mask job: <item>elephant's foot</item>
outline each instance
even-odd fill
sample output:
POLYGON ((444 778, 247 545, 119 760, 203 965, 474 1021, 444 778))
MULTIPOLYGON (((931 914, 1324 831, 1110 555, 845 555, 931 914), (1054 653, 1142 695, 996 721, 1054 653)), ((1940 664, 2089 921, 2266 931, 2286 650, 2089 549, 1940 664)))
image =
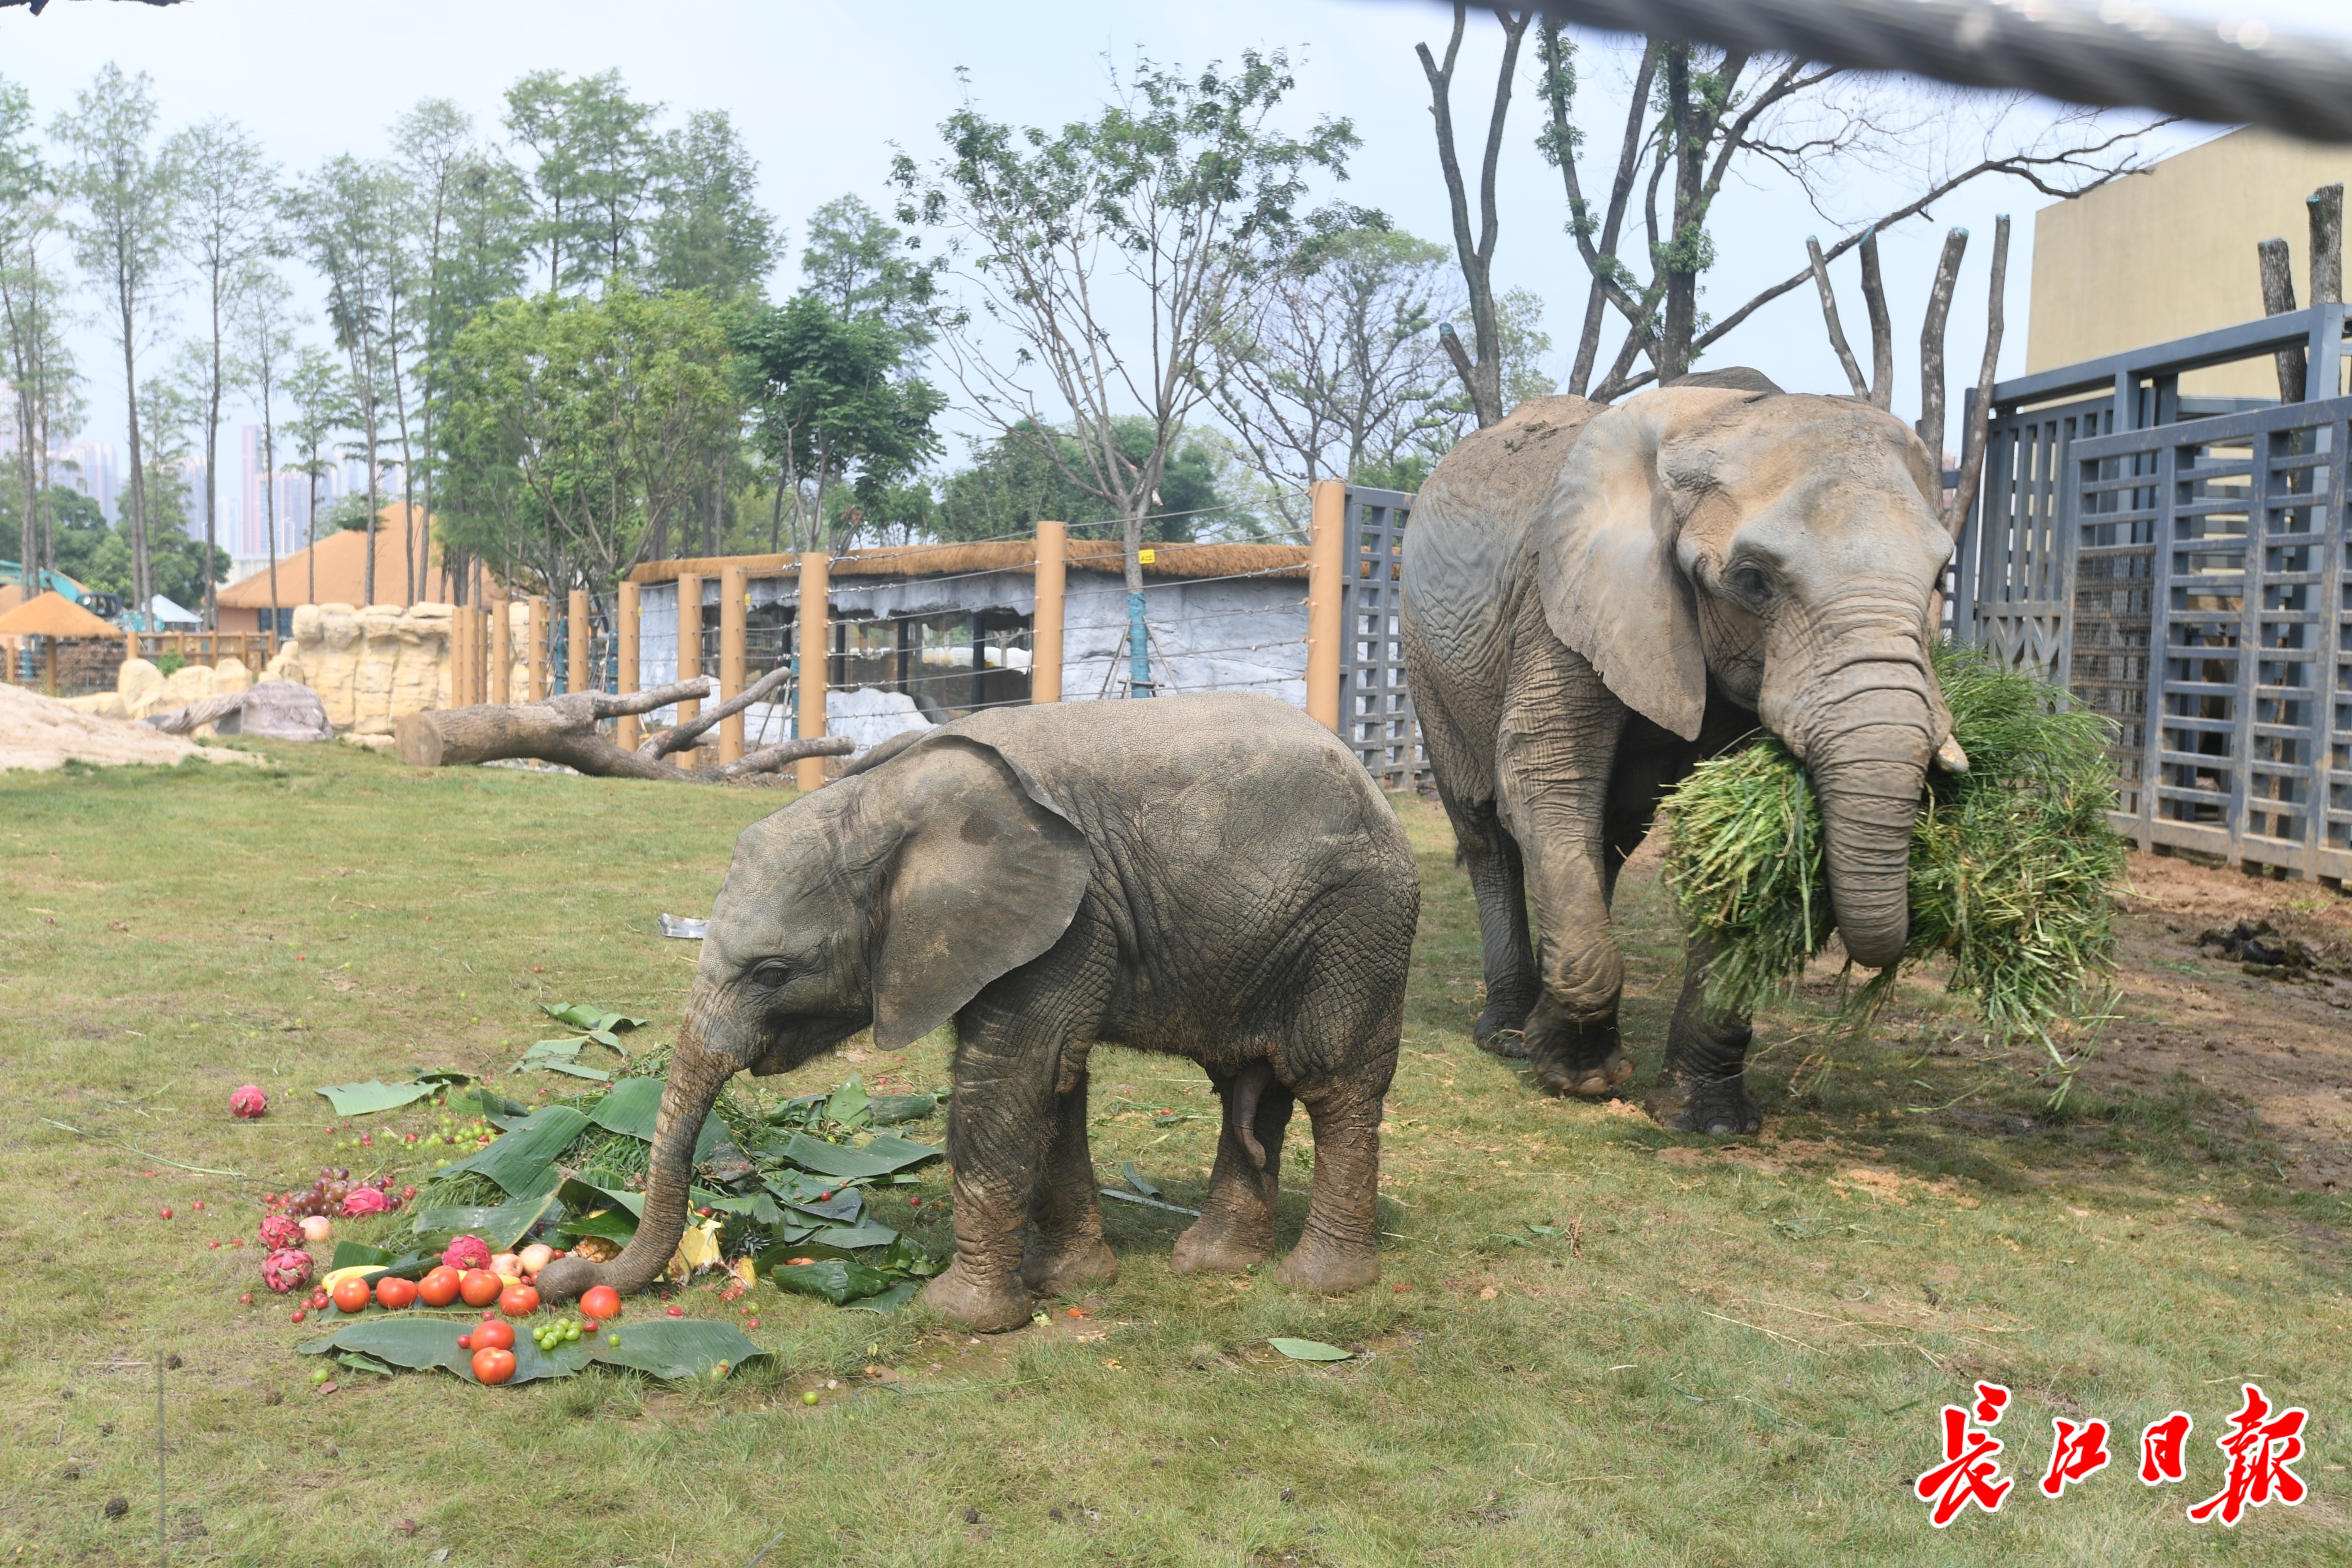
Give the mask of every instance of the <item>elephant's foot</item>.
POLYGON ((1598 1063, 1586 1067, 1545 1066, 1540 1071, 1546 1089, 1556 1094, 1599 1100, 1613 1098, 1619 1089, 1633 1076, 1634 1067, 1620 1048, 1598 1063))
POLYGON ((1473 1041, 1481 1049, 1509 1059, 1523 1059, 1528 1056, 1524 1032, 1531 1004, 1521 998, 1497 996, 1491 998, 1474 1024, 1473 1041))
POLYGON ((1031 1321, 1032 1300, 1028 1292, 1012 1279, 984 1280, 978 1278, 960 1258, 929 1283, 919 1300, 950 1320, 978 1332, 999 1333, 1021 1328, 1031 1321))
POLYGON ((1366 1288, 1378 1280, 1381 1269, 1376 1247, 1326 1240, 1310 1230, 1282 1262, 1275 1277, 1280 1285, 1328 1294, 1341 1294, 1366 1288))
POLYGON ((1206 1272, 1237 1273, 1267 1260, 1274 1251, 1274 1222, 1270 1209, 1255 1215, 1242 1215, 1212 1205, 1195 1223, 1178 1237, 1171 1264, 1176 1273, 1206 1272))
POLYGON ((1082 1286, 1112 1284, 1118 1274, 1118 1259, 1098 1234, 1091 1233, 1050 1240, 1042 1235, 1033 1241, 1022 1259, 1019 1274, 1024 1284, 1037 1295, 1050 1297, 1070 1294, 1082 1286))
POLYGON ((1609 1099, 1632 1078, 1634 1068, 1621 1047, 1615 1017, 1583 1026, 1559 1018, 1549 1007, 1541 1006, 1530 1017, 1527 1032, 1528 1058, 1546 1089, 1552 1093, 1591 1099, 1609 1099))
POLYGON ((1644 1105, 1652 1119, 1666 1130, 1723 1137, 1754 1134, 1761 1130, 1761 1112, 1746 1091, 1742 1077, 1699 1080, 1661 1074, 1644 1105))

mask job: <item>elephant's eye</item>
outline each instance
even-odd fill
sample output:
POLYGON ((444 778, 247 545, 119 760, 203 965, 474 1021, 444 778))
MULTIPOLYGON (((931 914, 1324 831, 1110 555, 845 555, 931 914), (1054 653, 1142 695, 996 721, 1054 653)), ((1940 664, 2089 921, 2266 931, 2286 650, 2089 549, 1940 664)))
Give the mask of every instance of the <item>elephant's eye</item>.
POLYGON ((1727 574, 1726 581, 1733 595, 1751 609, 1761 609, 1769 603, 1770 596, 1770 582, 1766 574, 1753 565, 1742 565, 1733 569, 1727 574))
POLYGON ((770 960, 758 964, 751 973, 752 983, 768 989, 777 989, 787 984, 793 974, 790 965, 780 960, 770 960))

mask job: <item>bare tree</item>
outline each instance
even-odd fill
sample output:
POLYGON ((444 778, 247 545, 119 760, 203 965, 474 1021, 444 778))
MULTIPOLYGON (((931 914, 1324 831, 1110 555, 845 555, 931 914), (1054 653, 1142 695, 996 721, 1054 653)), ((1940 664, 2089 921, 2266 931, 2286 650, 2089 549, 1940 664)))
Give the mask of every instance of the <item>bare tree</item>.
POLYGON ((1268 499, 1295 537, 1305 537, 1307 486, 1328 478, 1416 489, 1419 472, 1459 435, 1468 400, 1447 389, 1452 378, 1436 329, 1460 308, 1461 293, 1445 276, 1450 257, 1444 247, 1377 223, 1378 214, 1348 213, 1304 245, 1266 286, 1224 315, 1212 339, 1211 401, 1268 488, 1268 499))
MULTIPOLYGON (((1754 57, 1655 38, 1645 40, 1635 65, 1628 111, 1615 142, 1614 174, 1603 206, 1588 201, 1577 161, 1586 139, 1575 121, 1576 48, 1548 19, 1538 24, 1541 91, 1548 118, 1538 146, 1560 169, 1573 237, 1591 282, 1570 391, 1607 401, 1651 382, 1673 380, 1767 303, 1815 277, 1810 264, 1710 321, 1697 310, 1699 279, 1716 262, 1708 218, 1727 178, 1778 172, 1827 218, 1832 172, 1869 165, 1904 173, 1919 194, 1860 225, 1823 249, 1825 266, 1980 178, 2014 177, 2055 198, 2081 195, 2139 167, 2139 138, 2168 121, 2117 122, 2097 110, 2064 109, 2040 119, 2022 95, 1980 100, 1886 85, 1857 73, 1786 58, 1754 57), (1613 361, 1594 384, 1603 328, 1613 316, 1625 332, 1613 361), (1627 263, 1638 216, 1648 277, 1627 263)), ((1869 395, 1892 376, 1892 336, 1874 333, 1869 395)))
POLYGON ((1303 140, 1276 131, 1271 116, 1293 86, 1286 55, 1246 52, 1234 72, 1213 64, 1192 77, 1141 60, 1097 120, 1023 133, 965 105, 941 125, 950 153, 927 174, 902 153, 893 167, 903 198, 899 218, 948 230, 955 273, 971 303, 944 318, 943 346, 972 414, 1042 456, 1076 489, 1104 503, 1125 526, 1131 695, 1151 694, 1140 563, 1143 527, 1186 419, 1208 395, 1206 370, 1215 325, 1267 279, 1294 238, 1309 170, 1340 171, 1356 138, 1348 122, 1323 121, 1303 140), (982 331, 1009 334, 1013 353, 992 359, 981 342, 982 331), (1051 390, 1045 405, 1029 377, 1041 370, 1051 390), (1129 450, 1137 412, 1146 438, 1129 450))
MULTIPOLYGON (((208 563, 217 543, 218 476, 217 441, 222 398, 227 384, 225 358, 238 290, 251 276, 254 265, 278 247, 275 221, 278 200, 276 171, 254 139, 234 122, 215 118, 175 134, 165 145, 165 158, 182 172, 178 249, 196 278, 205 313, 205 364, 197 392, 204 401, 203 446, 205 463, 204 535, 208 563)), ((204 626, 217 628, 217 586, 209 569, 204 574, 204 626)))
POLYGON ((177 172, 168 159, 150 150, 157 113, 145 74, 128 79, 110 62, 76 99, 75 110, 58 116, 52 132, 69 152, 63 182, 79 204, 79 216, 70 226, 78 259, 103 303, 103 316, 122 356, 130 467, 124 512, 130 536, 133 596, 144 615, 156 590, 148 534, 146 466, 140 416, 139 353, 157 331, 149 313, 165 288, 179 189, 177 172))
POLYGON ((1520 45, 1533 12, 1493 11, 1504 32, 1504 47, 1489 116, 1485 151, 1480 169, 1478 228, 1474 239, 1466 188, 1456 147, 1452 104, 1454 79, 1467 23, 1467 5, 1456 0, 1452 28, 1442 66, 1423 43, 1415 47, 1429 84, 1441 169, 1447 187, 1455 247, 1465 279, 1473 327, 1473 347, 1465 351, 1450 323, 1441 324, 1440 340, 1469 394, 1479 427, 1497 423, 1504 416, 1503 358, 1492 279, 1492 261, 1498 236, 1496 178, 1520 45))

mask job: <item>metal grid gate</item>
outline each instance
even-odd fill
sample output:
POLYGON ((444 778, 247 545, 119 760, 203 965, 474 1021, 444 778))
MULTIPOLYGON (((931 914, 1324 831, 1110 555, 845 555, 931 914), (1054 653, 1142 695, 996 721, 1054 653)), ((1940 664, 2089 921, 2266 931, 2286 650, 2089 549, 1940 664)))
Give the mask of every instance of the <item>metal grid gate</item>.
POLYGON ((1340 676, 1340 706, 1345 739, 1385 790, 1409 790, 1427 767, 1407 685, 1399 624, 1402 541, 1415 499, 1411 493, 1349 486, 1345 493, 1348 549, 1345 553, 1346 625, 1340 676))
POLYGON ((2352 871, 2352 579, 2346 571, 2347 456, 2352 446, 2352 398, 2337 398, 2098 437, 2074 447, 2086 557, 2099 536, 2120 535, 2102 547, 2125 559, 2129 540, 2146 540, 2149 573, 2146 736, 2129 831, 2145 846, 2168 845, 2335 880, 2352 871))

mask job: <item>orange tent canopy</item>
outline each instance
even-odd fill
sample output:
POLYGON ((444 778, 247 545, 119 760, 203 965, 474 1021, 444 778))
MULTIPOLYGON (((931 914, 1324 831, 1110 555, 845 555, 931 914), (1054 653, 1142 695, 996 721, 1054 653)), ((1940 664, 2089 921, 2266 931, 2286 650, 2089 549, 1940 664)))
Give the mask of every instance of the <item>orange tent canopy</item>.
POLYGON ((69 601, 52 589, 0 616, 0 635, 37 636, 63 638, 114 638, 122 636, 119 628, 69 601))

